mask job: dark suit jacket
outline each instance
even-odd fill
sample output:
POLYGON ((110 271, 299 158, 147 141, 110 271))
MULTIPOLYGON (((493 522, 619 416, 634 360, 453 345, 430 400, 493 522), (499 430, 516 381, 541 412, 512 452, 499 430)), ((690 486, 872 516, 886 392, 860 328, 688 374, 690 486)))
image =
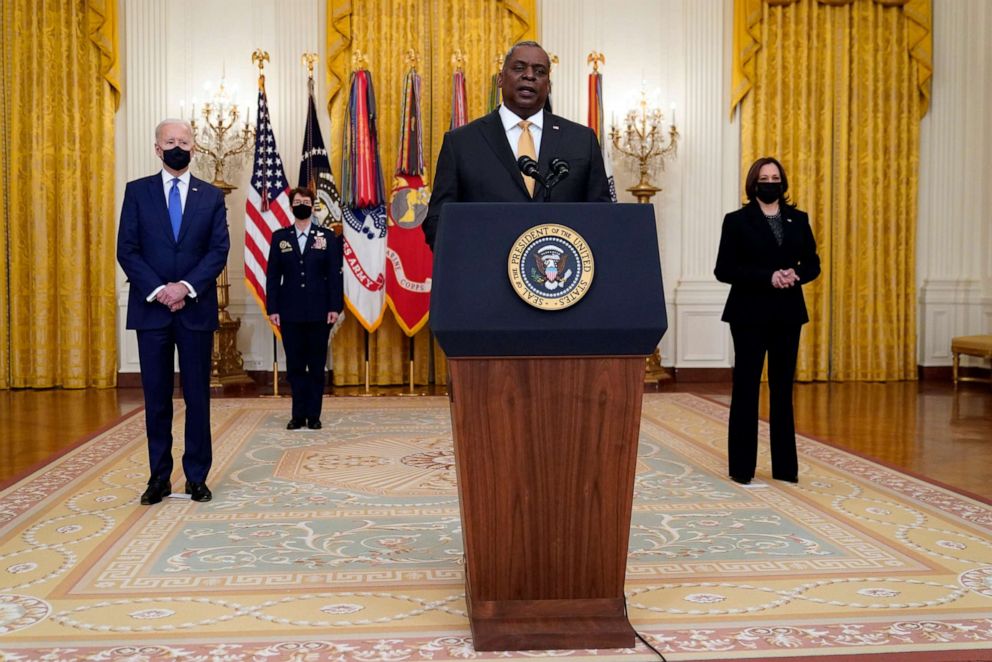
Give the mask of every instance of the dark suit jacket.
POLYGON ((267 314, 279 314, 282 322, 326 321, 328 312, 341 312, 343 308, 342 243, 333 231, 311 224, 305 250, 301 255, 294 225, 274 231, 271 240, 266 279, 266 298, 267 314), (322 249, 315 246, 318 237, 322 237, 326 246, 322 249))
POLYGON ((118 235, 117 258, 130 283, 126 328, 131 329, 154 329, 169 326, 174 316, 189 330, 210 331, 218 328, 218 314, 216 280, 226 264, 230 245, 224 196, 220 190, 200 179, 191 176, 178 241, 173 235, 161 173, 127 183, 125 191, 118 235), (147 297, 160 285, 183 280, 191 284, 198 296, 186 298, 185 307, 173 314, 158 301, 146 302, 147 297))
MULTIPOLYGON (((442 206, 448 202, 526 202, 531 200, 514 157, 497 110, 445 135, 437 163, 429 209, 423 228, 427 243, 433 248, 442 206)), ((570 174, 552 190, 551 202, 612 202, 599 143, 591 129, 544 111, 544 116, 539 155, 539 170, 542 175, 548 172, 550 161, 557 157, 569 163, 570 174)), ((543 201, 545 192, 538 182, 532 200, 543 201)))
POLYGON ((731 323, 791 323, 802 325, 809 321, 801 286, 815 279, 820 273, 820 263, 807 213, 782 205, 782 214, 784 235, 782 247, 778 245, 767 220, 756 202, 751 202, 739 210, 725 215, 714 275, 718 280, 732 285, 721 320, 731 323), (799 278, 799 283, 791 288, 777 289, 771 285, 772 275, 776 270, 794 268, 799 278))

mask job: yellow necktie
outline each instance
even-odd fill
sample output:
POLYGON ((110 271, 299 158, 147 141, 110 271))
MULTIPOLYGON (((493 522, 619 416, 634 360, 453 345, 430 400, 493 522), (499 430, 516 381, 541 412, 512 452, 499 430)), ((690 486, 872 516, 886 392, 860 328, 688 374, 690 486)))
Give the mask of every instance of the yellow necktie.
MULTIPOLYGON (((517 152, 517 157, 528 156, 536 161, 537 157, 534 141, 529 129, 531 122, 523 120, 517 124, 522 130, 518 141, 517 152)), ((535 185, 535 180, 531 177, 527 176, 523 176, 525 184, 530 195, 533 196, 535 185)))

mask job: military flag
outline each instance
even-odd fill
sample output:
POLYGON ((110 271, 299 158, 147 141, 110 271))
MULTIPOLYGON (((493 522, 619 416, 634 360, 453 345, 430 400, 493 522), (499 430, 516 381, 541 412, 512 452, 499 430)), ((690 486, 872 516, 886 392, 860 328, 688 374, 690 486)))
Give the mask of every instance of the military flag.
POLYGON ((496 71, 490 77, 487 101, 487 107, 489 112, 495 111, 501 103, 501 90, 499 84, 499 76, 502 66, 502 55, 497 55, 495 60, 496 66, 496 71))
POLYGON ((452 80, 452 109, 449 130, 457 128, 464 125, 468 122, 468 111, 466 89, 465 77, 462 65, 464 59, 460 52, 455 55, 454 60, 456 68, 452 80))
POLYGON ((601 146, 605 169, 613 202, 617 201, 615 182, 613 174, 612 161, 612 145, 610 137, 605 133, 604 126, 603 96, 602 89, 602 75, 598 70, 598 63, 606 60, 600 54, 590 54, 588 61, 593 63, 594 69, 589 75, 588 82, 588 93, 589 99, 587 119, 587 124, 596 134, 601 146))
POLYGON ((399 325, 408 336, 414 336, 428 320, 432 274, 432 253, 425 241, 420 227, 426 217, 431 192, 424 182, 425 171, 422 138, 421 107, 421 78, 412 65, 405 80, 397 165, 389 207, 389 227, 387 235, 387 259, 386 300, 399 325))
POLYGON ((385 275, 387 220, 383 179, 378 153, 375 97, 371 74, 363 68, 352 72, 342 153, 342 184, 344 205, 350 212, 342 211, 343 225, 344 290, 347 305, 367 332, 374 332, 381 323, 385 309, 385 275))

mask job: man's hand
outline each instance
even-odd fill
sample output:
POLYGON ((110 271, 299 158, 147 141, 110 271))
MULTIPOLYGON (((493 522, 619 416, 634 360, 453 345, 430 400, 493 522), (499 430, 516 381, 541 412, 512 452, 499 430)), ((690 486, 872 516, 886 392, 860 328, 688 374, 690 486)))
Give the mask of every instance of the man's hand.
POLYGON ((182 309, 185 305, 185 300, 181 300, 176 303, 169 306, 170 312, 174 313, 182 309))
POLYGON ((157 301, 171 308, 175 304, 185 299, 189 292, 188 288, 181 283, 177 283, 173 282, 166 285, 156 296, 157 301))
POLYGON ((338 320, 339 316, 339 312, 328 312, 327 319, 327 324, 332 325, 338 320))
POLYGON ((281 326, 280 321, 280 316, 277 312, 277 314, 272 314, 268 316, 269 319, 271 323, 277 327, 281 326))

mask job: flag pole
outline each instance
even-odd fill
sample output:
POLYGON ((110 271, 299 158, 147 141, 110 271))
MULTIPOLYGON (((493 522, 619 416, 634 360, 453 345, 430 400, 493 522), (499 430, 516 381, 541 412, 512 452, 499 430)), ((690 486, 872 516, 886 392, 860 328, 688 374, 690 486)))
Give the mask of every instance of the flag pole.
POLYGON ((364 395, 369 396, 370 394, 370 352, 369 347, 370 343, 369 338, 370 335, 367 329, 364 332, 364 352, 365 388, 364 395))
POLYGON ((408 340, 409 375, 409 395, 415 395, 414 390, 414 337, 410 336, 408 340))
POLYGON ((275 333, 272 334, 273 348, 273 397, 279 397, 278 384, 279 372, 277 354, 277 339, 275 333))
POLYGON ((280 397, 278 386, 279 374, 278 361, 277 338, 275 333, 273 332, 272 336, 273 344, 273 360, 272 364, 273 384, 273 392, 269 395, 260 395, 260 397, 269 398, 276 398, 280 397))
POLYGON ((414 370, 415 340, 415 336, 408 336, 408 359, 409 381, 409 391, 399 393, 400 396, 421 396, 426 395, 426 392, 416 392, 415 387, 414 370))

